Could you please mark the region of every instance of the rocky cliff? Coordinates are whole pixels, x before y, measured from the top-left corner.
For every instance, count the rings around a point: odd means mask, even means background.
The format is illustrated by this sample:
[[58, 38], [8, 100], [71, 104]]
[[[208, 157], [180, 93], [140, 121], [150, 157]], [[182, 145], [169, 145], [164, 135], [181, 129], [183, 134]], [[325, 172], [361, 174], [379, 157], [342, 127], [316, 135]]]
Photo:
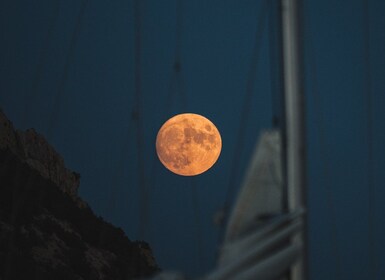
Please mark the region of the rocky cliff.
[[80, 175], [66, 168], [62, 158], [46, 140], [32, 129], [25, 131], [15, 131], [11, 123], [0, 110], [0, 280], [47, 279], [130, 279], [150, 276], [159, 270], [148, 244], [141, 241], [130, 241], [125, 235], [123, 231], [100, 218], [96, 217], [88, 205], [78, 197], [77, 192], [79, 185]]

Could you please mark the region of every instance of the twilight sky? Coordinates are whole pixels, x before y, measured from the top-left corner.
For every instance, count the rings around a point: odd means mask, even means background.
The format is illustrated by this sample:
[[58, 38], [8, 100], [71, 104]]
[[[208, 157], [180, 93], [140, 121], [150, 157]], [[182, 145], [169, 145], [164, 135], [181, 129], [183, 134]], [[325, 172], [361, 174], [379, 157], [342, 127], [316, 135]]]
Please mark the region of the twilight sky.
[[[241, 0], [182, 0], [181, 13], [176, 14], [177, 1], [140, 0], [141, 41], [140, 54], [141, 104], [138, 116], [135, 95], [135, 34], [134, 1], [73, 1], [50, 1], [0, 0], [0, 106], [18, 129], [34, 128], [45, 135], [63, 157], [67, 166], [81, 174], [80, 194], [90, 205], [96, 214], [122, 228], [130, 239], [143, 239], [149, 242], [161, 268], [180, 270], [191, 276], [201, 275], [214, 267], [221, 230], [213, 224], [213, 216], [225, 203], [230, 182], [235, 182], [230, 189], [230, 203], [235, 196], [255, 143], [262, 130], [271, 128], [273, 115], [279, 112], [280, 74], [276, 2], [266, 6], [263, 1]], [[385, 2], [381, 0], [323, 1], [305, 0], [303, 30], [308, 162], [309, 267], [312, 280], [325, 279], [385, 279], [385, 220], [384, 216], [385, 148], [385, 58]], [[206, 173], [194, 178], [177, 176], [165, 169], [157, 159], [155, 151], [155, 137], [160, 126], [170, 117], [180, 112], [192, 112], [204, 115], [215, 123], [222, 135], [223, 149], [217, 164]], [[137, 143], [137, 116], [142, 120], [142, 140], [139, 149]], [[179, 52], [181, 73], [175, 75], [174, 62]], [[140, 190], [142, 173], [146, 187], [144, 195]]]

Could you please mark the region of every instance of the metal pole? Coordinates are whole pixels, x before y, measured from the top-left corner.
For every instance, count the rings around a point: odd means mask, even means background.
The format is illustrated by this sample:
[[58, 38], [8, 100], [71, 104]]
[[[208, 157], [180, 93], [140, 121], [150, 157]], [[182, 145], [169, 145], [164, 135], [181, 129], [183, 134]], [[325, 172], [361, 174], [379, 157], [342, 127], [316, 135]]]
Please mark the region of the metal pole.
[[[286, 135], [286, 155], [288, 198], [288, 206], [290, 212], [306, 207], [305, 198], [305, 181], [306, 177], [305, 160], [305, 133], [304, 110], [304, 101], [303, 90], [301, 80], [303, 79], [301, 70], [299, 17], [300, 0], [281, 0], [282, 18], [283, 58], [285, 103]], [[305, 229], [293, 238], [292, 242], [302, 244], [304, 249], [301, 257], [298, 263], [291, 268], [291, 280], [302, 280], [306, 279], [306, 242]]]

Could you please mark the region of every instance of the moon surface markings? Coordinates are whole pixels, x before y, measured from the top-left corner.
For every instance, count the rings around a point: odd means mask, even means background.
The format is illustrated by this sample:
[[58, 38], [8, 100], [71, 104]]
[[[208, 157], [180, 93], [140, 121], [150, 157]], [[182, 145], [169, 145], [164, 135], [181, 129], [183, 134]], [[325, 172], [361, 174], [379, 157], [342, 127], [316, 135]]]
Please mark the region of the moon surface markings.
[[217, 161], [221, 150], [221, 138], [219, 132], [213, 123], [202, 116], [190, 113], [175, 116], [167, 121], [161, 128], [158, 133], [156, 144], [157, 153], [159, 158], [163, 165], [171, 171], [177, 174], [187, 176], [197, 175], [206, 171]]

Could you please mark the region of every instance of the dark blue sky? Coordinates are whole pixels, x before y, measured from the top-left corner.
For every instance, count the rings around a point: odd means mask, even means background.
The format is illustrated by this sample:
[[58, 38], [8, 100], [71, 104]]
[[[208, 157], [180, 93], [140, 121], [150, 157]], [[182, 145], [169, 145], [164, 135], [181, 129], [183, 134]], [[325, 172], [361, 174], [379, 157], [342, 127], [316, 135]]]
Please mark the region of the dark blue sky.
[[[149, 242], [161, 268], [182, 270], [189, 275], [199, 275], [213, 268], [217, 251], [219, 231], [212, 223], [212, 217], [225, 201], [228, 184], [233, 172], [238, 186], [257, 137], [263, 128], [271, 128], [273, 113], [279, 105], [276, 99], [278, 86], [275, 75], [280, 71], [276, 61], [270, 59], [277, 54], [277, 45], [269, 46], [269, 31], [276, 35], [276, 28], [266, 21], [261, 32], [257, 32], [258, 18], [269, 10], [261, 11], [262, 1], [206, 0], [183, 1], [180, 52], [186, 105], [173, 85], [173, 66], [176, 49], [176, 1], [141, 1], [142, 40], [141, 61], [144, 172], [148, 188], [144, 239]], [[80, 194], [97, 214], [123, 229], [130, 239], [139, 239], [140, 200], [135, 121], [131, 116], [135, 108], [134, 64], [134, 1], [88, 1], [81, 18], [82, 1], [45, 1], [1, 0], [0, 8], [0, 106], [19, 129], [34, 128], [44, 134], [63, 156], [68, 167], [81, 173]], [[309, 228], [310, 267], [311, 279], [372, 279], [373, 270], [377, 279], [385, 279], [385, 223], [384, 213], [385, 149], [382, 144], [385, 140], [385, 31], [385, 2], [378, 0], [369, 1], [369, 28], [365, 28], [364, 1], [312, 1], [305, 2], [303, 31], [307, 122]], [[187, 111], [204, 115], [214, 122], [222, 134], [223, 150], [217, 164], [205, 174], [193, 178], [179, 177], [166, 170], [157, 159], [155, 152], [156, 133], [165, 120], [174, 114]], [[254, 84], [247, 120], [240, 122], [249, 78]], [[260, 42], [257, 60], [252, 59], [256, 33]], [[236, 144], [240, 125], [246, 128], [242, 145]], [[170, 106], [167, 100], [170, 91], [175, 93]], [[256, 72], [250, 79], [251, 65], [257, 65]], [[239, 159], [233, 164], [234, 153], [239, 153]]]

